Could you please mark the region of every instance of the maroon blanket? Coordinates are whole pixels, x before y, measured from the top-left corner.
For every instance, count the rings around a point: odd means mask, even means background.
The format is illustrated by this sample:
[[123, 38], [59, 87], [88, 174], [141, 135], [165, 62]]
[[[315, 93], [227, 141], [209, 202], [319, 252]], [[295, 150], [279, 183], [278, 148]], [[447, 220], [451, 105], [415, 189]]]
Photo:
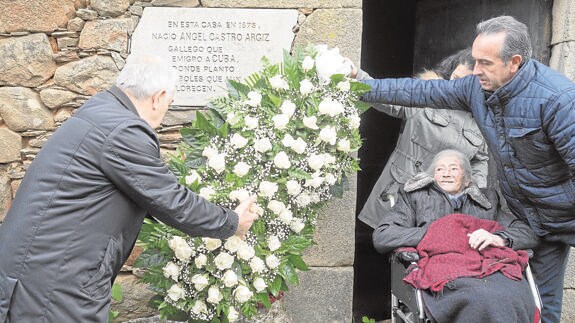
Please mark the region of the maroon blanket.
[[424, 237], [416, 249], [420, 256], [418, 263], [419, 270], [411, 271], [403, 280], [417, 288], [430, 290], [434, 292], [442, 291], [446, 283], [460, 277], [472, 277], [481, 278], [499, 271], [507, 277], [516, 280], [522, 280], [522, 272], [528, 261], [528, 254], [524, 251], [515, 251], [507, 247], [488, 247], [481, 251], [471, 248], [468, 243], [469, 238], [467, 234], [479, 229], [484, 229], [490, 232], [500, 231], [504, 229], [497, 222], [489, 220], [483, 220], [464, 214], [450, 214], [433, 222], [428, 229]]

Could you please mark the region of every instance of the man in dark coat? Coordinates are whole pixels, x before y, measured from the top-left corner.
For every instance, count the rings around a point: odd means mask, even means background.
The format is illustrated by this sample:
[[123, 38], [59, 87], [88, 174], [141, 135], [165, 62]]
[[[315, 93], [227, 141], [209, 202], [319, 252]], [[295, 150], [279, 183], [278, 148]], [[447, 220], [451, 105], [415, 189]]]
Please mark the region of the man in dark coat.
[[575, 84], [564, 76], [531, 58], [532, 49], [527, 28], [524, 24], [508, 16], [501, 16], [477, 24], [477, 35], [472, 47], [472, 54], [476, 61], [474, 75], [451, 81], [437, 80], [396, 79], [368, 80], [362, 81], [372, 86], [372, 90], [363, 97], [365, 101], [409, 106], [458, 109], [471, 111], [487, 143], [497, 167], [497, 176], [504, 196], [511, 211], [518, 217], [527, 222], [542, 241], [536, 249], [531, 264], [543, 301], [543, 322], [560, 322], [564, 276], [569, 254], [569, 246], [575, 246]]
[[161, 160], [158, 139], [154, 131], [160, 124], [173, 98], [176, 77], [169, 66], [154, 56], [129, 57], [113, 88], [93, 97], [59, 128], [44, 146], [28, 169], [12, 205], [0, 229], [0, 322], [107, 322], [112, 282], [132, 250], [145, 215], [150, 214], [167, 224], [191, 235], [225, 239], [235, 234], [244, 235], [257, 215], [250, 211], [253, 198], [241, 204], [233, 211], [210, 203], [182, 186]]

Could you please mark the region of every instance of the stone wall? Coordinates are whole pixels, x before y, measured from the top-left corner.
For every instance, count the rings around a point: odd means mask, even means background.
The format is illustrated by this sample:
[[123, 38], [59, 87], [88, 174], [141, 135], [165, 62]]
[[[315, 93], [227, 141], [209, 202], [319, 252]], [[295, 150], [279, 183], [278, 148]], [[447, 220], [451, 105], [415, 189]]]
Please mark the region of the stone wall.
[[[294, 46], [310, 43], [323, 43], [340, 48], [341, 52], [356, 62], [360, 60], [362, 21], [361, 0], [201, 0], [0, 0], [2, 15], [0, 22], [0, 223], [4, 217], [28, 166], [44, 143], [59, 125], [73, 114], [75, 110], [94, 94], [111, 86], [128, 55], [131, 37], [146, 7], [167, 7], [258, 8], [297, 9], [299, 13]], [[290, 291], [263, 320], [283, 322], [350, 322], [352, 317], [355, 192], [355, 178], [343, 199], [334, 202], [318, 220], [317, 244], [305, 256], [311, 270], [300, 275], [301, 284]], [[124, 289], [124, 301], [112, 305], [120, 314], [119, 321], [156, 315], [145, 303], [153, 294], [137, 281], [132, 272], [131, 259], [118, 278]], [[162, 126], [158, 131], [163, 153], [175, 148], [180, 140], [179, 130], [194, 117], [195, 109], [188, 107], [177, 107], [168, 112]]]

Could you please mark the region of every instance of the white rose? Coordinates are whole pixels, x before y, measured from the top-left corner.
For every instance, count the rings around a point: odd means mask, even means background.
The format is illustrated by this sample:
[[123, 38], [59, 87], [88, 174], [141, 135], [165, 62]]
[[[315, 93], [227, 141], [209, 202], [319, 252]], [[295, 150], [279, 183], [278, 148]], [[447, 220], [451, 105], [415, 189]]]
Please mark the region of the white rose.
[[257, 292], [261, 292], [265, 290], [267, 286], [267, 285], [264, 280], [260, 277], [259, 277], [254, 280], [253, 285]]
[[280, 248], [281, 246], [281, 242], [280, 242], [278, 237], [274, 235], [270, 235], [267, 240], [268, 246], [271, 251], [274, 251]]
[[244, 176], [248, 173], [251, 168], [252, 167], [248, 164], [244, 162], [239, 162], [234, 166], [233, 173], [239, 177], [243, 177]]
[[185, 297], [185, 290], [177, 284], [175, 284], [171, 286], [167, 292], [167, 296], [172, 300], [175, 302], [176, 302], [180, 299]]
[[287, 169], [291, 167], [291, 163], [288, 156], [285, 152], [281, 151], [274, 157], [273, 161], [276, 167], [280, 168], [281, 169]]
[[208, 158], [207, 165], [215, 170], [218, 174], [225, 170], [226, 166], [226, 155], [224, 154], [217, 154], [213, 156], [209, 160]]
[[219, 303], [223, 298], [223, 296], [220, 291], [216, 286], [212, 286], [208, 289], [208, 293], [207, 302], [211, 303], [215, 305], [219, 304]]
[[345, 138], [339, 140], [337, 146], [337, 150], [339, 150], [346, 153], [350, 151], [350, 143], [349, 139]]
[[191, 310], [191, 312], [193, 312], [195, 314], [207, 313], [208, 311], [207, 306], [203, 300], [197, 299], [194, 304]]
[[284, 130], [289, 122], [290, 121], [290, 117], [284, 114], [279, 114], [272, 117], [273, 124], [274, 122], [274, 127], [279, 130]]
[[234, 262], [234, 257], [229, 254], [225, 252], [221, 252], [221, 253], [217, 255], [214, 259], [215, 266], [220, 270], [230, 269]]
[[209, 146], [207, 147], [205, 147], [202, 152], [202, 156], [207, 157], [205, 158], [209, 159], [218, 154], [218, 151], [215, 149]]
[[204, 237], [202, 240], [205, 246], [208, 251], [213, 251], [217, 249], [221, 246], [221, 240], [219, 239]]
[[294, 139], [290, 134], [286, 134], [282, 140], [282, 145], [285, 147], [289, 147], [293, 144], [294, 140]]
[[191, 279], [192, 284], [194, 284], [194, 288], [198, 291], [200, 291], [202, 290], [209, 285], [209, 284], [208, 280], [206, 276], [199, 274], [195, 274]]
[[347, 81], [342, 81], [337, 84], [336, 86], [340, 91], [344, 92], [348, 92], [350, 89], [350, 82], [346, 80]]
[[286, 186], [288, 194], [294, 196], [300, 193], [301, 191], [301, 186], [298, 181], [293, 180], [289, 180], [286, 182]]
[[234, 291], [234, 296], [236, 300], [240, 303], [244, 303], [250, 300], [253, 294], [254, 293], [250, 291], [248, 287], [242, 285], [237, 287]]
[[236, 149], [239, 149], [245, 147], [248, 142], [248, 139], [244, 137], [237, 133], [236, 133], [231, 137], [230, 142]]
[[330, 145], [334, 145], [336, 143], [337, 137], [337, 132], [335, 127], [327, 126], [321, 130], [319, 134], [319, 138], [323, 141], [330, 144]]
[[260, 93], [254, 91], [250, 91], [247, 96], [248, 97], [248, 101], [246, 101], [246, 104], [253, 107], [257, 107], [260, 105], [262, 97]]
[[296, 233], [299, 233], [305, 226], [304, 222], [300, 219], [298, 218], [294, 218], [290, 224], [290, 229]]
[[251, 246], [244, 242], [244, 243], [241, 244], [237, 251], [237, 255], [240, 259], [244, 260], [248, 260], [255, 256], [255, 249]]
[[278, 258], [274, 255], [268, 255], [265, 260], [266, 264], [269, 268], [273, 269], [277, 268], [280, 264], [280, 262]]
[[302, 62], [302, 68], [304, 71], [308, 71], [312, 69], [315, 63], [312, 57], [308, 56], [305, 56]]
[[301, 193], [301, 194], [297, 196], [296, 200], [295, 200], [297, 205], [301, 207], [305, 207], [311, 203], [311, 197], [306, 193]]
[[164, 268], [163, 269], [163, 273], [164, 277], [169, 278], [177, 282], [178, 281], [178, 277], [180, 273], [180, 267], [176, 264], [172, 262], [168, 262]]
[[304, 153], [307, 149], [307, 144], [303, 139], [298, 137], [298, 139], [292, 142], [292, 144], [290, 148], [297, 153], [300, 154]]
[[233, 252], [237, 252], [242, 243], [243, 242], [241, 238], [235, 235], [234, 235], [229, 238], [226, 241], [224, 245], [224, 246], [228, 251]]
[[202, 182], [202, 180], [199, 174], [196, 170], [191, 170], [187, 176], [185, 177], [185, 181], [186, 185], [191, 185], [195, 183], [195, 182], [200, 183]]
[[230, 307], [229, 310], [227, 317], [227, 318], [230, 322], [234, 322], [238, 320], [239, 319], [239, 315], [238, 311], [233, 307]]
[[273, 89], [280, 90], [287, 90], [289, 89], [289, 85], [288, 84], [283, 78], [281, 75], [275, 75], [275, 76], [269, 79], [270, 85], [271, 85]]
[[278, 215], [279, 218], [283, 223], [288, 224], [291, 222], [293, 215], [292, 211], [286, 208]]
[[238, 278], [236, 273], [230, 270], [229, 270], [225, 272], [222, 278], [223, 282], [225, 287], [231, 287], [235, 286], [238, 282]]
[[335, 74], [342, 74], [347, 75], [352, 71], [352, 66], [350, 62], [344, 57], [340, 54], [338, 48], [328, 49], [325, 47], [320, 46], [316, 55], [315, 60], [316, 71], [320, 80], [325, 83], [329, 82], [331, 76]]
[[285, 205], [283, 202], [275, 200], [272, 200], [268, 203], [267, 208], [270, 209], [274, 214], [278, 215], [285, 209]]
[[309, 167], [315, 171], [319, 171], [324, 165], [324, 160], [322, 155], [312, 154], [308, 157], [307, 161], [309, 166]]
[[261, 195], [268, 198], [272, 198], [277, 191], [279, 186], [275, 183], [267, 181], [261, 181], [259, 185], [259, 191]]
[[201, 268], [206, 265], [207, 261], [207, 256], [204, 254], [199, 254], [194, 260], [194, 262], [197, 268]]
[[310, 195], [310, 199], [311, 203], [319, 203], [321, 200], [320, 195], [318, 193], [312, 192]]
[[334, 185], [336, 183], [337, 179], [333, 174], [329, 173], [327, 173], [325, 177], [325, 182], [329, 185]]
[[317, 118], [316, 116], [313, 116], [309, 117], [304, 117], [302, 121], [303, 121], [304, 126], [310, 129], [315, 130], [319, 129], [319, 127], [317, 125]]
[[212, 187], [208, 186], [206, 187], [204, 187], [200, 188], [200, 192], [198, 195], [204, 198], [209, 201], [216, 192]]
[[260, 273], [264, 271], [266, 268], [263, 260], [260, 258], [256, 256], [255, 256], [250, 260], [249, 264], [252, 271], [256, 273]]
[[241, 202], [249, 198], [251, 194], [250, 193], [247, 189], [237, 189], [239, 190], [234, 190], [229, 193], [228, 195], [229, 199], [233, 201], [237, 201]]
[[246, 128], [252, 130], [258, 128], [259, 124], [259, 122], [258, 118], [249, 116], [246, 116], [244, 119]]
[[312, 82], [307, 79], [305, 79], [300, 82], [300, 86], [299, 90], [301, 94], [305, 96], [306, 95], [314, 91], [314, 86]]
[[184, 238], [177, 236], [173, 236], [168, 242], [169, 247], [174, 251], [176, 258], [182, 261], [188, 261], [191, 257], [193, 253], [193, 249], [189, 246]]
[[361, 119], [358, 115], [354, 114], [348, 118], [349, 124], [350, 129], [358, 129], [360, 125]]
[[314, 175], [311, 179], [307, 179], [305, 182], [304, 186], [306, 187], [310, 187], [316, 188], [320, 187], [323, 183], [324, 182], [324, 178], [318, 175], [314, 174]]
[[344, 112], [344, 107], [341, 103], [330, 98], [325, 98], [327, 99], [322, 100], [318, 106], [318, 110], [319, 110], [318, 114], [321, 115], [328, 115], [332, 117], [334, 117]]
[[254, 149], [259, 152], [262, 153], [263, 153], [271, 149], [272, 147], [272, 145], [269, 139], [267, 138], [263, 138], [255, 141], [254, 145]]
[[226, 120], [229, 124], [233, 126], [237, 124], [240, 120], [241, 118], [240, 116], [235, 114], [235, 113], [232, 112], [227, 115]]
[[324, 165], [330, 165], [336, 162], [336, 157], [328, 153], [325, 153], [321, 155], [324, 160]]
[[288, 100], [284, 100], [286, 101], [283, 101], [280, 107], [280, 110], [283, 112], [281, 113], [291, 117], [294, 113], [296, 109], [296, 105], [292, 102]]

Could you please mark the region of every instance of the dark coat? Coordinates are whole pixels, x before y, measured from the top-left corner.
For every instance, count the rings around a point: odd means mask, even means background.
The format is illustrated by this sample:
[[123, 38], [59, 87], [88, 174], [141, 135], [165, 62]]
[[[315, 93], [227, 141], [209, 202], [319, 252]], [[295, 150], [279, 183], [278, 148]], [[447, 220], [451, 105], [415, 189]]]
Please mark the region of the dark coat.
[[477, 77], [471, 76], [451, 81], [438, 80], [396, 79], [368, 80], [362, 81], [372, 86], [372, 90], [363, 96], [365, 101], [423, 107], [463, 109], [471, 111], [489, 147], [497, 166], [497, 175], [504, 196], [512, 212], [530, 225], [538, 236], [550, 241], [561, 241], [575, 247], [575, 84], [559, 73], [532, 59], [525, 63], [508, 83], [492, 93], [483, 91]]
[[155, 132], [138, 114], [127, 96], [117, 88], [95, 95], [55, 132], [39, 153], [27, 171], [11, 207], [0, 229], [0, 322], [106, 322], [108, 317], [111, 287], [113, 280], [132, 249], [144, 218], [148, 212], [163, 222], [191, 235], [227, 238], [237, 231], [238, 215], [233, 211], [213, 205], [179, 184], [177, 179], [166, 167], [160, 158], [159, 143]]
[[509, 240], [510, 247], [514, 249], [523, 249], [535, 247], [538, 242], [537, 237], [527, 224], [502, 210], [496, 190], [483, 191], [473, 184], [464, 190], [461, 207], [454, 207], [448, 196], [435, 183], [433, 177], [425, 173], [419, 173], [407, 182], [404, 187], [400, 189], [397, 203], [390, 212], [385, 214], [377, 229], [373, 233], [373, 241], [375, 249], [382, 253], [389, 252], [399, 247], [416, 247], [422, 239], [431, 223], [446, 215], [456, 213], [468, 214], [480, 219], [498, 221], [506, 230], [496, 233]]

